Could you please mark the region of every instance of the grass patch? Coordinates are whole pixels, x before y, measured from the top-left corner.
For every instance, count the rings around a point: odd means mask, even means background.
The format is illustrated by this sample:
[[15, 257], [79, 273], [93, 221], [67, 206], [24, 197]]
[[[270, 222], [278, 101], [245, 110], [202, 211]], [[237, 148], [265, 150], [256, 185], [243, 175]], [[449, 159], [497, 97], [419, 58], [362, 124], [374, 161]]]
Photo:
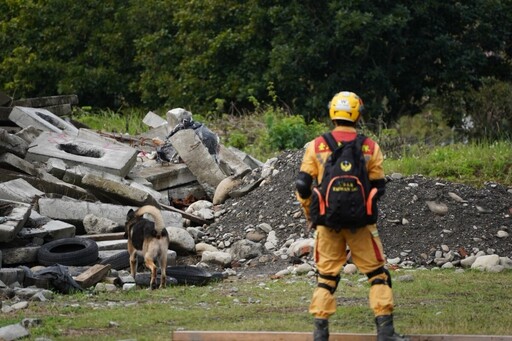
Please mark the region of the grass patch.
[[442, 178], [454, 182], [464, 183], [476, 186], [481, 186], [486, 182], [495, 182], [507, 185], [512, 185], [512, 141], [499, 141], [492, 143], [479, 143], [457, 144], [435, 147], [413, 146], [404, 151], [404, 156], [399, 159], [386, 159], [384, 165], [386, 173], [399, 172], [406, 175], [421, 174], [430, 177]]
[[[17, 322], [26, 317], [41, 318], [43, 322], [41, 326], [30, 329], [32, 340], [38, 337], [47, 337], [63, 340], [112, 340], [127, 339], [148, 340], [170, 340], [173, 330], [310, 332], [312, 328], [312, 318], [307, 311], [311, 295], [315, 287], [314, 279], [303, 277], [290, 277], [280, 280], [226, 280], [203, 287], [182, 286], [153, 291], [141, 289], [135, 291], [91, 294], [59, 295], [49, 302], [31, 302], [28, 309], [1, 315], [1, 326]], [[399, 332], [410, 334], [451, 334], [512, 335], [512, 326], [509, 322], [512, 318], [512, 271], [497, 273], [484, 273], [471, 270], [456, 274], [453, 270], [400, 270], [392, 273], [396, 308], [395, 313], [395, 324]], [[365, 276], [360, 275], [343, 275], [336, 295], [338, 304], [338, 311], [330, 320], [331, 331], [349, 333], [373, 333], [375, 329], [372, 314], [368, 306], [368, 284], [359, 280]], [[413, 275], [414, 280], [410, 282], [399, 282], [399, 277], [405, 274]]]

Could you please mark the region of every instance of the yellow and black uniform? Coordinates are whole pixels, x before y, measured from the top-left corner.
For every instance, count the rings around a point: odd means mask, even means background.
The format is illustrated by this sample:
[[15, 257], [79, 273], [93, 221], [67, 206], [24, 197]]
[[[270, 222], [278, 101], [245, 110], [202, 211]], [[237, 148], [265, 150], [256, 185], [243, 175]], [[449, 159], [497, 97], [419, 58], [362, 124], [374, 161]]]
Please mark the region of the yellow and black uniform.
[[[319, 286], [315, 289], [309, 309], [310, 313], [316, 318], [327, 319], [336, 312], [336, 301], [333, 294], [338, 284], [340, 273], [347, 260], [347, 245], [350, 249], [352, 259], [354, 263], [362, 273], [366, 274], [371, 285], [369, 296], [370, 306], [376, 316], [391, 315], [393, 311], [393, 298], [389, 273], [384, 267], [385, 261], [382, 244], [379, 236], [376, 224], [371, 224], [357, 229], [343, 228], [338, 232], [323, 225], [316, 226], [314, 256], [318, 273], [318, 282]], [[324, 170], [325, 163], [331, 152], [324, 138], [320, 136], [309, 143], [306, 149], [300, 169], [299, 179], [305, 180], [308, 186], [313, 182], [321, 183]], [[367, 137], [362, 148], [371, 185], [378, 189], [378, 196], [383, 195], [385, 184], [383, 166], [383, 157], [379, 144]], [[357, 132], [355, 128], [350, 126], [336, 126], [332, 133], [336, 141], [350, 141], [356, 138]], [[297, 191], [297, 197], [302, 206], [308, 221], [310, 220], [309, 209], [311, 199], [307, 194], [307, 189], [302, 193]]]

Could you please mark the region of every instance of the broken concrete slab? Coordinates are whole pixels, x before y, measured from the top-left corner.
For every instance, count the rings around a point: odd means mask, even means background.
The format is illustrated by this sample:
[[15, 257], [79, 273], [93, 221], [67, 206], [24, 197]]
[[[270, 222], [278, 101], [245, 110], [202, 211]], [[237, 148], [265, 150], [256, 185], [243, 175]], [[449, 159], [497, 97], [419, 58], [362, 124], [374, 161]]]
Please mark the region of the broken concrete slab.
[[158, 206], [157, 200], [150, 195], [147, 191], [124, 184], [119, 181], [111, 180], [101, 176], [93, 174], [86, 174], [82, 179], [82, 185], [91, 190], [93, 190], [93, 193], [100, 192], [104, 196], [111, 197], [114, 201], [124, 205], [131, 205], [142, 206], [148, 204]]
[[168, 125], [164, 125], [151, 129], [146, 132], [142, 133], [140, 136], [145, 139], [151, 140], [154, 138], [158, 138], [162, 140], [165, 140], [170, 131]]
[[212, 198], [217, 186], [226, 176], [222, 171], [217, 163], [208, 151], [208, 150], [197, 135], [193, 129], [184, 129], [177, 132], [169, 138], [169, 140], [177, 151], [180, 157], [195, 176], [204, 189], [208, 196]]
[[61, 95], [59, 96], [50, 96], [31, 98], [26, 98], [14, 100], [11, 105], [13, 106], [36, 107], [34, 108], [52, 106], [66, 104], [75, 105], [79, 103], [77, 95]]
[[74, 185], [65, 182], [45, 172], [41, 169], [37, 169], [38, 173], [34, 176], [27, 175], [20, 173], [7, 170], [0, 171], [0, 182], [3, 182], [13, 180], [20, 178], [24, 179], [34, 187], [47, 194], [53, 193], [63, 195], [77, 199], [86, 200], [97, 200], [93, 195], [84, 189]]
[[79, 185], [79, 184], [74, 182], [63, 180], [64, 177], [68, 168], [68, 167], [64, 161], [60, 159], [55, 158], [51, 158], [46, 161], [46, 166], [45, 168], [48, 173], [66, 182], [80, 186]]
[[135, 169], [128, 175], [132, 178], [139, 177], [143, 178], [152, 183], [154, 189], [158, 191], [191, 183], [196, 182], [196, 178], [185, 164], [176, 164], [172, 163], [164, 165], [154, 162], [151, 166]]
[[[229, 176], [231, 175], [238, 176], [242, 177], [250, 172], [251, 172], [251, 167], [247, 164], [240, 158], [238, 154], [234, 152], [230, 149], [226, 147], [221, 144], [219, 154], [219, 163], [225, 174]], [[225, 167], [222, 166], [225, 165]]]
[[143, 119], [143, 123], [153, 128], [156, 128], [163, 125], [167, 125], [167, 120], [164, 119], [151, 111], [149, 111]]
[[42, 132], [42, 131], [32, 126], [27, 126], [29, 127], [24, 128], [15, 134], [17, 136], [21, 138], [26, 141], [29, 146]]
[[14, 122], [20, 127], [25, 128], [29, 126], [33, 126], [43, 131], [46, 131], [58, 133], [66, 133], [73, 136], [78, 135], [78, 129], [70, 123], [64, 120], [46, 109], [28, 107], [14, 106], [9, 116], [9, 119]]
[[13, 240], [25, 224], [30, 216], [31, 210], [31, 206], [27, 204], [13, 201], [5, 200], [0, 200], [0, 216], [3, 218], [0, 222], [0, 242], [9, 242]]
[[247, 164], [251, 169], [261, 168], [264, 164], [264, 163], [260, 161], [248, 154], [236, 148], [232, 147], [228, 147], [231, 151], [235, 153], [239, 158], [243, 160], [243, 162]]
[[33, 203], [37, 198], [45, 196], [45, 193], [35, 188], [26, 181], [22, 179], [16, 179], [0, 183], [0, 199], [21, 202], [29, 204]]
[[[68, 199], [58, 199], [42, 198], [38, 200], [39, 209], [39, 213], [52, 219], [64, 221], [79, 227], [83, 228], [83, 219], [88, 214], [94, 214], [95, 216], [108, 218], [122, 226], [125, 224], [127, 212], [131, 209], [135, 210], [139, 207], [117, 205], [111, 204], [87, 202]], [[162, 210], [162, 214], [165, 226], [183, 226], [183, 219], [181, 215], [173, 212]], [[76, 234], [83, 234], [84, 231]]]
[[24, 239], [39, 238], [49, 241], [58, 239], [75, 237], [76, 233], [76, 228], [75, 226], [65, 222], [56, 220], [52, 220], [39, 228], [22, 228], [19, 233], [19, 237]]
[[27, 264], [36, 263], [38, 258], [37, 254], [40, 247], [38, 246], [26, 246], [24, 247], [10, 248], [6, 248], [2, 249], [3, 255], [3, 265], [10, 265]]
[[[59, 160], [51, 158], [47, 163], [47, 168], [52, 166], [51, 173], [60, 174], [62, 174], [62, 179], [65, 182], [79, 186], [82, 186], [82, 178], [88, 174], [92, 174], [112, 181], [116, 181], [121, 182], [123, 181], [121, 176], [116, 175], [99, 170], [91, 168], [87, 166], [80, 165], [69, 167], [61, 160], [60, 161], [64, 163], [62, 164], [53, 160]], [[64, 171], [63, 175], [62, 171]]]
[[29, 161], [46, 161], [50, 158], [58, 158], [64, 160], [69, 166], [84, 164], [91, 168], [103, 171], [123, 177], [127, 175], [136, 162], [137, 150], [128, 146], [118, 143], [112, 143], [110, 139], [94, 141], [82, 138], [79, 136], [75, 137], [65, 134], [60, 134], [48, 132], [43, 132], [36, 140], [31, 143], [27, 152], [25, 159]]
[[29, 145], [26, 141], [19, 137], [15, 135], [10, 134], [4, 129], [0, 129], [0, 154], [7, 152], [14, 154], [22, 158], [24, 158], [27, 152]]
[[5, 153], [0, 156], [0, 168], [12, 170], [25, 173], [29, 175], [35, 176], [37, 174], [37, 170], [35, 166], [31, 163], [13, 154], [9, 153]]

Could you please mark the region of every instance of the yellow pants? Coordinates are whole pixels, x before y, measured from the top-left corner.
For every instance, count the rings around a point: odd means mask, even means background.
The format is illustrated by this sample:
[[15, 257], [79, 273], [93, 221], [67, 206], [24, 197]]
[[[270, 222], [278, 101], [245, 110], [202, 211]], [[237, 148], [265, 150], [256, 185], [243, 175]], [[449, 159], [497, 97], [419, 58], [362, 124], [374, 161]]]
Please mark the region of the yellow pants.
[[[353, 263], [358, 267], [359, 271], [365, 274], [372, 272], [385, 265], [383, 249], [376, 225], [372, 224], [354, 231], [343, 229], [338, 232], [320, 225], [316, 229], [314, 257], [319, 274], [336, 277], [347, 261], [347, 244], [350, 249]], [[387, 284], [376, 284], [370, 287], [369, 298], [369, 304], [375, 316], [388, 315], [392, 313], [394, 307], [392, 290]], [[309, 311], [316, 318], [326, 319], [336, 312], [336, 300], [329, 290], [318, 286], [314, 291]], [[332, 287], [336, 287], [336, 281], [319, 277], [317, 281]], [[368, 279], [370, 282], [376, 278], [380, 278], [386, 281], [388, 277], [384, 272]]]

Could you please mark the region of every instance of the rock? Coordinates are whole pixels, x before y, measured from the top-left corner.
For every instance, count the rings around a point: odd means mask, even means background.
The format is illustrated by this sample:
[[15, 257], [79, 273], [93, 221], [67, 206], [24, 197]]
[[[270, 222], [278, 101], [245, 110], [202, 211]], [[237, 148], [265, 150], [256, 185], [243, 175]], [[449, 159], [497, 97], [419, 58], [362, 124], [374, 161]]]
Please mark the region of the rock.
[[478, 257], [477, 258], [473, 264], [471, 266], [472, 269], [475, 269], [483, 271], [490, 271], [494, 272], [494, 269], [499, 265], [500, 259], [498, 255], [487, 255]]
[[357, 273], [358, 269], [357, 268], [354, 264], [348, 263], [350, 264], [346, 264], [343, 268], [343, 273], [345, 274], [352, 275], [356, 273]]
[[440, 215], [444, 215], [448, 213], [448, 207], [443, 203], [439, 203], [432, 201], [426, 201], [428, 208], [434, 213]]

